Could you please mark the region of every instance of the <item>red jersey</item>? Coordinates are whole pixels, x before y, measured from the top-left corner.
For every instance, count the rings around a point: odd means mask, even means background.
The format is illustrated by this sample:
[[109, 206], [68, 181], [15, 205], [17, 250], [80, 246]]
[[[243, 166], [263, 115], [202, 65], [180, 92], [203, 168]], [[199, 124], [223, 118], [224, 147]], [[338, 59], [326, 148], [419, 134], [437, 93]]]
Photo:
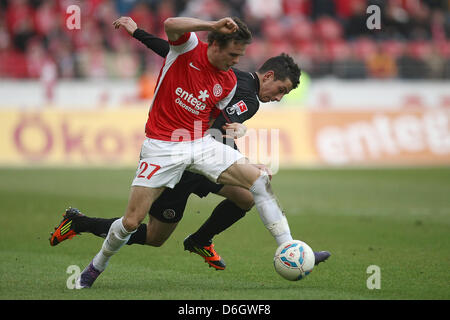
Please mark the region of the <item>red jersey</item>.
[[237, 80], [233, 70], [222, 71], [212, 65], [209, 61], [207, 55], [207, 44], [199, 40], [194, 32], [184, 33], [177, 41], [169, 41], [170, 49], [159, 75], [154, 96], [150, 108], [148, 120], [146, 124], [146, 136], [153, 139], [169, 141], [183, 141], [197, 139], [203, 137], [205, 131], [209, 128], [208, 124], [211, 111], [216, 107], [222, 109], [228, 104], [234, 95], [236, 88]]

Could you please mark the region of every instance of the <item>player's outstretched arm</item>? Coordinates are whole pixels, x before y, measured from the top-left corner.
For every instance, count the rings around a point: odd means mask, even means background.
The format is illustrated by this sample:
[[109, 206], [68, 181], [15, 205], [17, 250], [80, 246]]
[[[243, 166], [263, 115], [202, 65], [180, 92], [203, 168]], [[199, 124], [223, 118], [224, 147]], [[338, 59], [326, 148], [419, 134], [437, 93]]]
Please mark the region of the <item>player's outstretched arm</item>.
[[185, 32], [208, 31], [218, 32], [220, 33], [229, 34], [237, 31], [238, 27], [236, 23], [229, 17], [221, 19], [217, 21], [206, 21], [194, 18], [184, 17], [173, 17], [165, 20], [164, 25], [165, 31], [170, 41], [175, 41], [179, 39]]
[[150, 49], [160, 56], [164, 58], [166, 57], [168, 53], [170, 48], [169, 43], [165, 40], [157, 37], [139, 28], [135, 22], [129, 17], [121, 17], [113, 22], [113, 26], [117, 29], [122, 26], [130, 35], [141, 42], [145, 45]]
[[169, 45], [168, 41], [165, 40], [157, 37], [151, 34], [146, 32], [145, 30], [139, 28], [133, 33], [133, 37], [138, 40], [150, 49], [160, 56], [164, 58], [166, 57], [170, 49], [170, 45]]

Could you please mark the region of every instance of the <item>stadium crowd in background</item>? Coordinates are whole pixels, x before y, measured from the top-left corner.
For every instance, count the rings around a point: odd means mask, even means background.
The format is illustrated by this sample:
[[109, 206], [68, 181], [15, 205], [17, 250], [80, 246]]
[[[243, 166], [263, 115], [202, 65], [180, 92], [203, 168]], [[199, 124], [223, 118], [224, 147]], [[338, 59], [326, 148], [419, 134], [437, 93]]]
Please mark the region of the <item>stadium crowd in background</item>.
[[[0, 78], [61, 78], [65, 79], [136, 78], [151, 82], [161, 65], [161, 58], [149, 54], [143, 44], [128, 41], [126, 33], [115, 32], [111, 22], [121, 16], [129, 16], [143, 29], [165, 39], [162, 22], [169, 16], [190, 16], [208, 20], [218, 19], [227, 16], [238, 16], [248, 24], [254, 35], [254, 41], [239, 65], [242, 70], [250, 70], [261, 64], [267, 57], [289, 52], [312, 78], [331, 76], [346, 79], [380, 78], [385, 79], [450, 79], [450, 0], [214, 0], [88, 0], [84, 1], [66, 0], [0, 0]], [[381, 10], [381, 30], [368, 30], [366, 23], [369, 14], [365, 10], [372, 4], [378, 5]], [[81, 14], [81, 28], [73, 30], [67, 28], [66, 21], [70, 15], [65, 11], [72, 4], [79, 5]]]

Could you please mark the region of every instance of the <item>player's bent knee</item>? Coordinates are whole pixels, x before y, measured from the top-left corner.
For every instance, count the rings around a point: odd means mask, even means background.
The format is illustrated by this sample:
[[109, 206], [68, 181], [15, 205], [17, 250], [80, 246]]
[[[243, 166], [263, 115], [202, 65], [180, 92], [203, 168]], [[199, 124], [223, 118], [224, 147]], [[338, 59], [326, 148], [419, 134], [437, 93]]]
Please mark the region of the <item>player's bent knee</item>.
[[140, 220], [133, 217], [124, 217], [122, 221], [123, 225], [126, 230], [130, 232], [136, 230], [138, 228], [142, 221], [138, 221]]
[[260, 170], [254, 166], [248, 163], [244, 163], [244, 164], [236, 162], [228, 168], [218, 177], [217, 182], [221, 184], [237, 186], [242, 187], [246, 189], [250, 189], [255, 180], [260, 176]]

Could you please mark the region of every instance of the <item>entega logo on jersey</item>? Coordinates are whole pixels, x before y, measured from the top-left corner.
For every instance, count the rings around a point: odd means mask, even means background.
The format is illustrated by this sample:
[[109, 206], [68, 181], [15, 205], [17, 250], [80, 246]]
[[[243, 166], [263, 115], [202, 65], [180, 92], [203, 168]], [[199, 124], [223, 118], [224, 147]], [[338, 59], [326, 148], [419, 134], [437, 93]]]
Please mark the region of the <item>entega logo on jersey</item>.
[[199, 111], [203, 111], [206, 107], [206, 104], [204, 103], [209, 96], [206, 89], [202, 91], [201, 89], [197, 98], [193, 96], [193, 94], [186, 91], [180, 87], [177, 87], [175, 92], [178, 97], [175, 101], [176, 103], [188, 111], [194, 114], [198, 115]]

